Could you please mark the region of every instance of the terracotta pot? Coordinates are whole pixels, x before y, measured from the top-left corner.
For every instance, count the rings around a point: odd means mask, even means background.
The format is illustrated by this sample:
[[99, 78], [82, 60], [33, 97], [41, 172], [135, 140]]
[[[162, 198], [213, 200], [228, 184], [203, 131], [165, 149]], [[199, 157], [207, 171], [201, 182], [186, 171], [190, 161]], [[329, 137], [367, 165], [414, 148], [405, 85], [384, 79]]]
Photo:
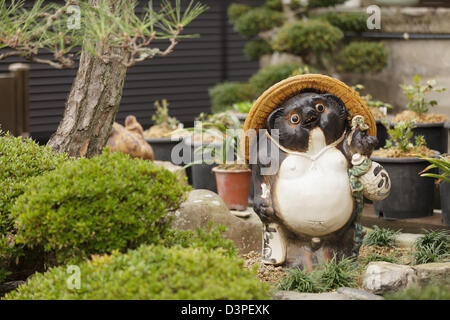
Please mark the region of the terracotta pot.
[[225, 203], [230, 210], [236, 210], [243, 211], [247, 209], [248, 205], [248, 199], [250, 190], [251, 170], [225, 170], [216, 168], [212, 168], [213, 172], [215, 173], [218, 193]]

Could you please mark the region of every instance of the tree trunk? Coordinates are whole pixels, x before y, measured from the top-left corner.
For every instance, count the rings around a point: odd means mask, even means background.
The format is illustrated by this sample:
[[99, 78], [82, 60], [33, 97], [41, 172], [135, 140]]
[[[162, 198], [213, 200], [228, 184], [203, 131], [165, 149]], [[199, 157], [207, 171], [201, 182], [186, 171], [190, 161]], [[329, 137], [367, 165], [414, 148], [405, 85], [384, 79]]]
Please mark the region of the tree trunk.
[[99, 58], [93, 56], [86, 52], [82, 52], [78, 72], [67, 101], [63, 118], [57, 130], [48, 143], [51, 149], [56, 152], [65, 152], [74, 157], [91, 157], [100, 153], [106, 144], [121, 100], [123, 87], [126, 75], [126, 67], [117, 62], [106, 63]]
[[[110, 134], [121, 99], [127, 68], [117, 61], [112, 60], [107, 63], [83, 49], [77, 74], [67, 101], [63, 118], [56, 131], [47, 143], [54, 152], [66, 152], [69, 156], [78, 157], [91, 157], [100, 153], [106, 144]], [[111, 49], [99, 42], [97, 46], [102, 46], [103, 52], [107, 52], [117, 55], [122, 55], [122, 49]], [[110, 9], [116, 16], [121, 14], [114, 5], [114, 0], [109, 0], [111, 4]], [[88, 0], [92, 6], [98, 5], [98, 0]]]

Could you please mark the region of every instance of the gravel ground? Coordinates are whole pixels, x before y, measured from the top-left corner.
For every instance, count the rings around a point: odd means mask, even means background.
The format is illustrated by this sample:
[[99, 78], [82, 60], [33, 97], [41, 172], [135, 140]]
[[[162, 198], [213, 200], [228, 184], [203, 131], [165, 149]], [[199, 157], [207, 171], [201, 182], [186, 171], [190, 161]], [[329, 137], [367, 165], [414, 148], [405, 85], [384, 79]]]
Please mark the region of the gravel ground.
[[258, 266], [258, 276], [259, 280], [270, 283], [274, 285], [278, 283], [286, 274], [282, 267], [278, 267], [271, 265], [266, 265], [261, 262], [261, 254], [252, 250], [251, 252], [242, 256], [245, 260], [244, 267], [248, 269], [252, 269], [253, 267]]

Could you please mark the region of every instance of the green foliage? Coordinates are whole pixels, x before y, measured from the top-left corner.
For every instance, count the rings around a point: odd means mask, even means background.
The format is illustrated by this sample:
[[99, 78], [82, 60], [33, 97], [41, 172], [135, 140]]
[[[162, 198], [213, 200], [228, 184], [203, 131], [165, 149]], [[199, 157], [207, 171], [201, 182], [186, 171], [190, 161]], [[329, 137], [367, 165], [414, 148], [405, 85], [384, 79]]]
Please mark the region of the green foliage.
[[141, 246], [137, 250], [122, 254], [116, 252], [109, 256], [96, 256], [90, 261], [84, 262], [79, 265], [82, 278], [79, 289], [69, 289], [67, 285], [67, 268], [63, 266], [51, 269], [43, 274], [36, 274], [24, 285], [7, 295], [6, 299], [14, 300], [27, 299], [114, 300], [118, 299], [131, 300], [164, 300], [169, 299], [184, 300], [223, 299], [244, 300], [269, 299], [268, 285], [261, 282], [256, 278], [255, 272], [243, 269], [243, 260], [225, 255], [219, 250], [209, 251], [203, 248], [174, 248]]
[[266, 0], [264, 6], [266, 8], [272, 10], [279, 11], [283, 11], [283, 7], [282, 0]]
[[291, 76], [291, 74], [301, 66], [300, 64], [296, 63], [283, 63], [280, 64], [269, 66], [260, 70], [250, 78], [249, 83], [254, 89], [257, 97], [263, 93], [263, 92], [273, 85]]
[[314, 68], [307, 65], [303, 65], [293, 71], [291, 75], [292, 76], [302, 75], [307, 74], [312, 74], [317, 73], [317, 70]]
[[407, 122], [397, 122], [393, 128], [389, 128], [388, 124], [383, 124], [386, 126], [388, 134], [390, 138], [386, 140], [385, 148], [390, 149], [388, 148], [396, 149], [407, 152], [417, 147], [422, 146], [427, 144], [423, 136], [416, 136], [414, 142], [412, 142], [413, 134], [414, 136], [412, 129], [415, 127], [413, 121]]
[[167, 100], [164, 98], [161, 102], [157, 101], [153, 102], [156, 109], [156, 113], [152, 116], [152, 120], [153, 120], [155, 125], [157, 125], [167, 127], [171, 129], [176, 129], [179, 123], [179, 122], [176, 118], [172, 117], [169, 116], [169, 110], [168, 108], [169, 104]]
[[411, 286], [407, 288], [397, 292], [384, 295], [384, 298], [388, 300], [450, 300], [450, 281], [447, 280], [442, 282], [433, 282], [424, 287], [418, 286]]
[[419, 115], [423, 115], [429, 111], [428, 107], [437, 105], [437, 100], [426, 100], [426, 95], [433, 92], [442, 92], [446, 90], [445, 88], [441, 87], [436, 87], [436, 83], [435, 79], [427, 81], [425, 84], [421, 84], [421, 78], [417, 73], [414, 78], [414, 85], [401, 85], [404, 94], [408, 99], [407, 108], [412, 111], [417, 113]]
[[252, 107], [254, 103], [255, 102], [249, 101], [245, 102], [242, 102], [236, 103], [233, 105], [233, 109], [241, 113], [248, 113]]
[[380, 72], [387, 64], [387, 59], [388, 55], [385, 47], [382, 42], [353, 42], [347, 46], [339, 53], [338, 58], [339, 63], [338, 68], [339, 71], [364, 73], [371, 72]]
[[209, 94], [211, 101], [211, 108], [213, 113], [218, 113], [230, 109], [232, 105], [239, 102], [253, 100], [256, 95], [254, 89], [251, 85], [245, 83], [237, 82], [225, 82], [215, 86], [209, 90]]
[[309, 53], [324, 54], [322, 53], [331, 52], [336, 48], [336, 44], [343, 38], [343, 34], [341, 30], [333, 26], [328, 22], [317, 19], [313, 19], [313, 20], [301, 21], [285, 24], [279, 31], [273, 43], [273, 48], [277, 51], [290, 53], [296, 55], [303, 56]]
[[308, 8], [315, 8], [324, 7], [335, 6], [343, 3], [348, 0], [308, 0]]
[[[421, 158], [426, 160], [432, 164], [430, 165], [421, 172], [421, 176], [426, 177], [430, 177], [438, 179], [438, 182], [445, 181], [450, 184], [450, 156], [440, 156], [438, 159], [434, 158], [425, 157], [421, 157]], [[437, 168], [440, 170], [441, 174], [425, 173], [426, 172], [430, 170]]]
[[382, 261], [386, 262], [393, 263], [397, 264], [399, 261], [399, 259], [393, 255], [392, 254], [388, 255], [381, 255], [373, 253], [372, 253], [367, 256], [361, 259], [361, 261], [364, 266], [370, 263], [371, 262], [377, 262]]
[[281, 290], [291, 290], [301, 292], [324, 292], [333, 290], [342, 287], [355, 287], [357, 284], [357, 266], [354, 260], [350, 258], [345, 258], [339, 259], [335, 254], [331, 260], [316, 267], [312, 272], [308, 273], [299, 269], [291, 269], [286, 277], [282, 279], [278, 287]]
[[421, 264], [428, 263], [439, 262], [450, 257], [450, 233], [445, 230], [440, 231], [427, 231], [424, 235], [417, 239], [415, 244], [414, 259], [414, 264]]
[[395, 231], [385, 228], [381, 228], [377, 226], [373, 226], [373, 230], [369, 232], [364, 238], [364, 244], [368, 246], [394, 247], [396, 246], [396, 238], [400, 233], [400, 231]]
[[320, 279], [317, 272], [313, 272], [309, 273], [298, 268], [294, 268], [289, 270], [286, 276], [281, 281], [278, 286], [279, 290], [293, 291], [311, 293], [315, 293], [322, 292], [325, 290], [320, 283]]
[[219, 249], [223, 249], [223, 254], [231, 256], [236, 256], [238, 252], [233, 241], [229, 239], [225, 238], [224, 234], [226, 230], [226, 227], [221, 225], [215, 225], [211, 221], [207, 228], [203, 229], [199, 227], [194, 231], [173, 229], [166, 235], [162, 241], [162, 244], [167, 247], [176, 247], [176, 246], [184, 248], [204, 248], [211, 251]]
[[327, 291], [332, 289], [336, 289], [340, 287], [353, 287], [357, 285], [356, 277], [357, 275], [356, 269], [356, 265], [353, 259], [349, 258], [343, 258], [338, 261], [337, 257], [335, 254], [330, 262], [323, 264], [320, 279]]
[[367, 19], [367, 14], [360, 12], [344, 12], [340, 13], [334, 12], [329, 12], [329, 13], [318, 15], [312, 17], [328, 21], [332, 25], [338, 28], [344, 32], [363, 32], [368, 28], [366, 23]]
[[235, 31], [244, 36], [253, 37], [257, 35], [263, 31], [269, 30], [275, 27], [283, 24], [284, 20], [283, 14], [280, 12], [263, 8], [255, 8], [243, 14], [235, 21], [234, 26]]
[[123, 250], [134, 248], [143, 243], [156, 243], [167, 233], [169, 226], [167, 213], [177, 209], [183, 200], [188, 187], [179, 184], [176, 175], [145, 160], [133, 159], [121, 152], [111, 153], [106, 149], [103, 154], [89, 159], [82, 159], [66, 163], [45, 175], [30, 180], [24, 194], [16, 201], [11, 214], [16, 218], [17, 230], [16, 241], [30, 247], [42, 246], [45, 251], [55, 255], [58, 263], [88, 257], [92, 254], [109, 253], [116, 249]]
[[233, 3], [228, 7], [228, 11], [227, 12], [229, 20], [231, 23], [235, 23], [241, 16], [252, 10], [252, 7], [247, 5], [237, 3]]
[[272, 48], [268, 42], [262, 39], [256, 39], [247, 42], [244, 48], [244, 53], [249, 59], [254, 61], [258, 60], [261, 56], [272, 53], [273, 49]]

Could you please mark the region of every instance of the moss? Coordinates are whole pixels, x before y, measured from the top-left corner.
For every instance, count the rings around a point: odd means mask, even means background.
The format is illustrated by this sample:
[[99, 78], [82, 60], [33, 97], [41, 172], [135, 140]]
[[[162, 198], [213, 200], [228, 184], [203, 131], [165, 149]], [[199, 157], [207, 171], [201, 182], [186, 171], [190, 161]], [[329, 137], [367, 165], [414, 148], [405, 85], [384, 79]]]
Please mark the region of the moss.
[[226, 82], [219, 84], [209, 90], [209, 95], [211, 99], [211, 108], [214, 113], [218, 113], [232, 108], [233, 104], [240, 102], [253, 100], [255, 98], [255, 94], [254, 90], [252, 86], [248, 84], [239, 82]]
[[388, 55], [385, 47], [382, 42], [353, 42], [347, 46], [339, 53], [338, 58], [339, 65], [338, 66], [339, 71], [364, 73], [371, 72], [380, 72], [387, 64], [387, 59]]
[[17, 241], [30, 247], [40, 246], [47, 252], [54, 254], [57, 263], [88, 257], [92, 254], [109, 253], [116, 249], [123, 250], [134, 248], [143, 243], [156, 243], [168, 232], [169, 226], [167, 213], [177, 209], [183, 200], [188, 187], [178, 184], [176, 175], [147, 161], [139, 159], [132, 159], [127, 155], [120, 153], [110, 153], [107, 149], [103, 154], [89, 159], [82, 159], [64, 164], [51, 172], [30, 180], [23, 195], [16, 201], [11, 214], [16, 218], [17, 232]]
[[251, 60], [255, 61], [259, 60], [260, 57], [266, 54], [269, 54], [273, 52], [272, 48], [268, 42], [262, 39], [257, 39], [247, 42], [244, 48], [244, 54]]
[[54, 268], [43, 274], [36, 274], [24, 285], [7, 295], [6, 299], [14, 300], [31, 299], [83, 299], [114, 300], [118, 299], [153, 300], [178, 299], [176, 300], [223, 299], [269, 299], [268, 286], [257, 280], [255, 272], [243, 269], [243, 260], [236, 257], [225, 256], [221, 251], [208, 251], [204, 248], [173, 248], [141, 246], [137, 250], [122, 254], [116, 252], [109, 256], [95, 256], [89, 261], [79, 264], [81, 277], [80, 289], [69, 289], [67, 285], [68, 274], [65, 266]]
[[249, 83], [254, 89], [257, 97], [263, 93], [263, 92], [273, 85], [291, 76], [293, 72], [301, 67], [301, 64], [297, 63], [283, 63], [281, 64], [273, 65], [259, 70], [257, 73], [250, 78]]
[[249, 37], [257, 36], [260, 32], [272, 29], [273, 28], [282, 25], [284, 20], [282, 13], [277, 11], [271, 10], [264, 8], [255, 8], [243, 14], [235, 21], [234, 26], [235, 31], [244, 36]]
[[291, 53], [292, 54], [302, 56], [312, 53], [316, 53], [321, 54], [332, 51], [336, 48], [336, 44], [343, 38], [343, 34], [341, 30], [333, 26], [328, 22], [318, 19], [312, 19], [314, 20], [302, 21], [298, 21], [294, 23], [285, 24], [279, 31], [276, 38], [273, 43], [273, 48], [278, 51]]

